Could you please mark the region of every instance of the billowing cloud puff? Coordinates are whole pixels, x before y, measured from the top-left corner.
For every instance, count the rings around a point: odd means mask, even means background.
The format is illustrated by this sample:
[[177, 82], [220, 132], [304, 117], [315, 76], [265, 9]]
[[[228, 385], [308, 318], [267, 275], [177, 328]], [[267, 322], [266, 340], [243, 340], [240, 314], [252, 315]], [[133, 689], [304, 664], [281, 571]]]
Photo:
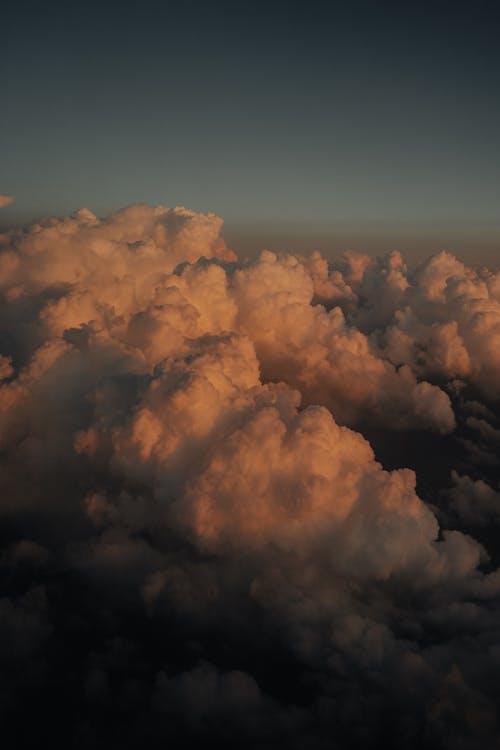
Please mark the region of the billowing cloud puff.
[[495, 490], [483, 480], [479, 479], [474, 481], [466, 475], [462, 476], [453, 471], [452, 476], [453, 485], [447, 492], [451, 510], [461, 521], [473, 526], [486, 526], [500, 523], [500, 492]]
[[288, 256], [280, 260], [273, 254], [266, 252], [254, 266], [236, 272], [234, 284], [241, 327], [254, 341], [265, 379], [284, 380], [300, 390], [306, 403], [320, 403], [329, 407], [337, 419], [345, 424], [356, 425], [365, 420], [373, 420], [394, 429], [429, 427], [446, 433], [454, 428], [454, 419], [447, 394], [428, 383], [419, 383], [408, 367], [395, 368], [389, 361], [375, 354], [367, 337], [359, 329], [348, 325], [341, 309], [335, 306], [329, 313], [322, 305], [312, 305], [313, 282], [306, 269], [294, 256]]
[[397, 366], [409, 365], [418, 378], [428, 378], [432, 381], [444, 382], [458, 378], [476, 387], [484, 397], [495, 400], [499, 399], [498, 374], [500, 366], [498, 340], [500, 321], [500, 278], [498, 272], [469, 268], [447, 253], [443, 252], [428, 260], [410, 274], [397, 253], [366, 264], [361, 275], [353, 278], [349, 268], [350, 258], [330, 272], [337, 279], [339, 272], [357, 298], [357, 305], [349, 305], [342, 297], [338, 303], [344, 306], [349, 320], [369, 335], [378, 352]]
[[[5, 545], [0, 561], [4, 679], [0, 692], [7, 730], [19, 725], [21, 713], [32, 704], [38, 733], [63, 736], [76, 746], [196, 746], [209, 741], [245, 747], [492, 747], [497, 735], [497, 678], [499, 651], [498, 447], [500, 432], [498, 397], [498, 274], [469, 268], [443, 253], [410, 273], [398, 252], [379, 259], [351, 254], [331, 265], [317, 253], [307, 258], [265, 252], [254, 262], [241, 264], [220, 237], [221, 219], [180, 208], [133, 206], [100, 219], [85, 209], [66, 219], [51, 219], [1, 236], [0, 410], [0, 507]], [[56, 703], [67, 718], [55, 731], [49, 708]], [[19, 740], [33, 740], [26, 725]]]

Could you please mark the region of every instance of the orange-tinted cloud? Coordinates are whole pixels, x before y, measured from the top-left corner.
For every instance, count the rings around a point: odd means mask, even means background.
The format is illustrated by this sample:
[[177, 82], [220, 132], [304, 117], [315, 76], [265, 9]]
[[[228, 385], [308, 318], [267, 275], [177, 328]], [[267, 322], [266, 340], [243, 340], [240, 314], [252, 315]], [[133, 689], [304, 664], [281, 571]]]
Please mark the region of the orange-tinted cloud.
[[[385, 699], [398, 703], [394, 722], [418, 741], [424, 724], [437, 747], [445, 729], [453, 742], [465, 733], [490, 739], [495, 733], [496, 680], [490, 679], [487, 665], [498, 649], [498, 556], [485, 529], [497, 520], [498, 491], [480, 467], [498, 467], [499, 274], [470, 269], [444, 253], [410, 273], [398, 252], [377, 260], [351, 254], [332, 265], [322, 258], [263, 253], [254, 263], [240, 264], [221, 238], [221, 219], [180, 208], [131, 206], [101, 220], [85, 209], [66, 219], [51, 219], [2, 235], [0, 261], [2, 317], [0, 324], [0, 512], [8, 538], [0, 569], [8, 585], [0, 605], [9, 627], [1, 657], [18, 676], [13, 693], [39, 692], [40, 684], [61, 685], [61, 665], [72, 657], [84, 714], [91, 718], [97, 706], [129, 706], [141, 736], [146, 722], [157, 734], [234, 740], [242, 723], [252, 743], [273, 746], [297, 736], [298, 746], [323, 747], [325, 736], [342, 744], [348, 730], [342, 716], [362, 716], [364, 738], [384, 734], [376, 707]], [[288, 668], [309, 697], [300, 704], [287, 698]], [[445, 468], [447, 487], [425, 469], [437, 460]], [[399, 443], [411, 447], [396, 461]], [[341, 709], [330, 710], [333, 695]]]

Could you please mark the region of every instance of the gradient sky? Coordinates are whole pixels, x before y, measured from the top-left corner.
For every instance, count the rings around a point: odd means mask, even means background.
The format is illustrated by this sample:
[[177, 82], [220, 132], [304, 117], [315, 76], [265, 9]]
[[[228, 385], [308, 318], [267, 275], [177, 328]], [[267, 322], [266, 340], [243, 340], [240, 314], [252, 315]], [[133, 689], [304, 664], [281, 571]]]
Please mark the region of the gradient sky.
[[397, 246], [409, 252], [432, 252], [441, 247], [491, 261], [500, 257], [499, 197], [500, 193], [500, 85], [499, 4], [495, 2], [436, 2], [429, 3], [218, 2], [68, 3], [12, 3], [4, 14], [0, 54], [2, 73], [0, 192], [17, 196], [16, 204], [2, 211], [2, 224], [21, 221], [43, 214], [64, 214], [84, 205], [100, 215], [131, 202], [163, 203], [218, 213], [225, 219], [227, 239], [249, 252], [263, 244], [295, 249], [317, 246], [326, 251], [348, 247], [372, 251]]

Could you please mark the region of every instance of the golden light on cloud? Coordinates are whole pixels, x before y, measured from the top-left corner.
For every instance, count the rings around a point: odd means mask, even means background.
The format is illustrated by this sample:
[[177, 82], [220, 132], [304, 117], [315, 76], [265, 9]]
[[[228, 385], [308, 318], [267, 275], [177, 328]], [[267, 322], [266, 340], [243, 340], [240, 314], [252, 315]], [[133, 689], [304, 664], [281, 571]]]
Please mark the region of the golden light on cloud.
[[[399, 252], [376, 259], [350, 253], [331, 264], [321, 257], [264, 252], [251, 263], [240, 263], [221, 237], [222, 220], [185, 209], [134, 205], [100, 219], [87, 210], [5, 233], [0, 239], [0, 284], [2, 303], [0, 378], [1, 514], [12, 530], [0, 567], [11, 587], [2, 602], [8, 626], [6, 660], [18, 668], [63, 648], [74, 655], [87, 715], [112, 703], [122, 674], [131, 671], [130, 712], [158, 735], [192, 736], [208, 722], [214, 735], [243, 715], [254, 740], [298, 736], [305, 746], [322, 746], [313, 730], [324, 701], [337, 694], [347, 714], [385, 691], [409, 722], [423, 711], [439, 711], [444, 699], [455, 708], [469, 690], [493, 727], [495, 684], [478, 680], [478, 650], [455, 635], [473, 627], [476, 638], [490, 639], [499, 586], [498, 561], [483, 528], [500, 523], [497, 489], [492, 480], [498, 464], [500, 381], [500, 274], [468, 267], [444, 252], [410, 272]], [[289, 700], [283, 658], [300, 684], [321, 673], [308, 705]], [[16, 691], [37, 690], [40, 673], [57, 683], [62, 656], [21, 678]], [[324, 735], [343, 737], [336, 713], [325, 717]], [[375, 714], [365, 719], [374, 736], [383, 731]], [[275, 638], [282, 652], [274, 664], [269, 645]], [[439, 644], [428, 649], [426, 637], [439, 629]], [[448, 732], [463, 732], [460, 722], [445, 725]]]

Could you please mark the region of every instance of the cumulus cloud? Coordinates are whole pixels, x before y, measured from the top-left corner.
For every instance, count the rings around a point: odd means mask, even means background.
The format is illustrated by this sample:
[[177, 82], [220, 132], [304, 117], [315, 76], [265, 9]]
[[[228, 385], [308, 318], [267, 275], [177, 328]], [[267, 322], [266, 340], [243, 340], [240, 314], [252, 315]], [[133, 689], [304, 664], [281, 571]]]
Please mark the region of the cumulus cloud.
[[7, 673], [0, 695], [7, 722], [13, 729], [27, 701], [46, 688], [37, 712], [38, 731], [50, 733], [47, 708], [54, 700], [65, 707], [64, 733], [76, 747], [197, 744], [210, 741], [247, 747], [433, 747], [488, 747], [497, 734], [496, 664], [500, 647], [498, 623], [499, 549], [492, 528], [498, 526], [498, 346], [500, 281], [494, 271], [469, 269], [448, 254], [437, 255], [410, 273], [399, 252], [377, 259], [351, 253], [332, 264], [316, 253], [309, 257], [264, 253], [252, 263], [241, 263], [221, 238], [221, 219], [183, 209], [136, 205], [100, 219], [85, 209], [65, 219], [48, 219], [0, 237], [1, 322], [0, 327], [0, 511], [7, 545], [0, 559]]
[[15, 200], [14, 196], [12, 196], [0, 194], [0, 208], [6, 207], [12, 204]]
[[[409, 365], [417, 377], [444, 382], [459, 378], [476, 387], [485, 399], [498, 400], [498, 340], [500, 320], [500, 277], [498, 271], [469, 268], [448, 253], [443, 252], [426, 261], [414, 271], [409, 274], [398, 253], [368, 263], [361, 277], [353, 281], [352, 289], [358, 296], [358, 305], [348, 309], [350, 319], [370, 336], [379, 352], [397, 366]], [[350, 279], [349, 272], [344, 271], [344, 278]]]
[[306, 267], [293, 256], [280, 258], [266, 251], [255, 265], [235, 272], [234, 283], [241, 327], [254, 342], [265, 379], [276, 380], [283, 379], [300, 390], [307, 403], [320, 403], [330, 408], [337, 420], [345, 424], [356, 425], [365, 420], [371, 420], [394, 429], [429, 427], [441, 432], [451, 431], [455, 425], [448, 397], [444, 392], [428, 383], [418, 383], [409, 367], [396, 367], [373, 350], [367, 337], [356, 327], [349, 325], [341, 309], [337, 306], [328, 312], [323, 305], [313, 305], [314, 285]]

